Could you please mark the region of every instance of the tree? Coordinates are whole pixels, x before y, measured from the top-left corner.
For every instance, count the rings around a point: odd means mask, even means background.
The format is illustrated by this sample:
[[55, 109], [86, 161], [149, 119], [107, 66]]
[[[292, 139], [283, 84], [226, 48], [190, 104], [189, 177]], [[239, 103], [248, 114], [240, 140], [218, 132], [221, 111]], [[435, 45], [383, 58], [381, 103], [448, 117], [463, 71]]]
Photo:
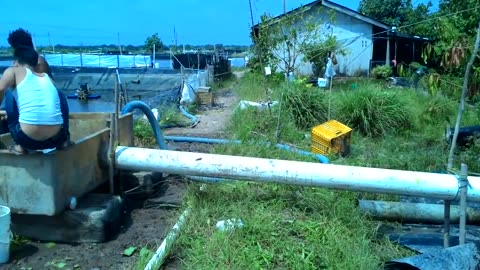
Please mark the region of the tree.
[[252, 39], [254, 39], [256, 56], [264, 65], [266, 64], [280, 68], [286, 74], [293, 72], [298, 68], [299, 60], [300, 56], [305, 54], [308, 49], [319, 41], [321, 29], [321, 23], [316, 15], [317, 14], [307, 13], [309, 10], [302, 7], [295, 12], [288, 13], [280, 17], [275, 18], [265, 13], [261, 18], [257, 33], [253, 33]]
[[424, 47], [423, 56], [425, 62], [429, 61], [437, 64], [446, 72], [452, 72], [456, 74], [463, 74], [466, 62], [472, 51], [471, 44], [473, 44], [476, 33], [476, 26], [480, 19], [480, 9], [477, 0], [441, 0], [438, 12], [432, 16], [434, 19], [428, 25], [432, 30], [431, 36], [434, 42]]
[[145, 51], [149, 53], [154, 51], [153, 50], [153, 49], [155, 45], [155, 52], [157, 52], [163, 50], [164, 45], [160, 38], [159, 39], [158, 33], [156, 33], [146, 39], [145, 44]]
[[390, 26], [402, 27], [398, 31], [416, 35], [426, 36], [432, 31], [424, 24], [419, 24], [417, 23], [427, 19], [430, 14], [430, 9], [432, 6], [431, 2], [424, 4], [419, 4], [418, 6], [414, 7], [412, 0], [362, 0], [359, 7], [359, 12], [364, 15], [370, 17]]
[[306, 47], [305, 53], [305, 57], [304, 61], [312, 63], [313, 76], [318, 77], [323, 77], [323, 73], [325, 69], [326, 65], [326, 61], [329, 52], [335, 52], [341, 55], [345, 55], [347, 51], [343, 49], [339, 49], [339, 44], [336, 38], [332, 35], [328, 35], [326, 38], [316, 43], [310, 45]]

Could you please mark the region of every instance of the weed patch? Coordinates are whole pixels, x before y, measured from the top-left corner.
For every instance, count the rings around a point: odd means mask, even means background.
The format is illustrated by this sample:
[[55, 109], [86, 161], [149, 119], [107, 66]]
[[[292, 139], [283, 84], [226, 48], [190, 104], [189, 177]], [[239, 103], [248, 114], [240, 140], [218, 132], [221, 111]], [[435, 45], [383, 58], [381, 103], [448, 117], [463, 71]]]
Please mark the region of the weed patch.
[[[238, 181], [238, 182], [214, 184], [204, 186], [194, 183], [189, 184], [186, 198], [193, 210], [173, 252], [181, 259], [182, 266], [187, 269], [379, 269], [387, 260], [413, 255], [411, 251], [389, 241], [386, 237], [376, 234], [381, 222], [374, 221], [362, 214], [356, 205], [358, 199], [398, 200], [398, 196], [337, 191], [319, 188]], [[344, 83], [342, 91], [334, 91], [332, 95], [332, 118], [345, 123], [354, 129], [351, 155], [344, 158], [332, 154], [331, 161], [335, 164], [430, 172], [444, 172], [448, 150], [445, 140], [445, 126], [449, 119], [455, 119], [458, 103], [446, 97], [427, 97], [410, 90], [387, 91], [378, 83], [348, 81]], [[211, 153], [310, 162], [319, 162], [312, 158], [276, 148], [275, 143], [289, 143], [301, 149], [309, 150], [310, 140], [307, 135], [312, 127], [327, 120], [328, 94], [317, 88], [310, 88], [301, 83], [287, 83], [264, 78], [254, 73], [247, 73], [234, 89], [238, 98], [252, 101], [281, 100], [282, 104], [263, 111], [255, 109], [238, 110], [233, 113], [230, 123], [226, 128], [231, 138], [241, 140], [243, 144], [217, 145], [211, 148]], [[468, 163], [472, 171], [480, 172], [477, 154], [480, 149], [480, 141], [470, 148], [457, 153], [456, 161]], [[216, 222], [232, 218], [241, 219], [245, 226], [225, 233], [216, 228]], [[477, 124], [480, 119], [478, 109], [467, 107], [462, 125]], [[149, 127], [147, 135], [144, 131], [135, 132], [145, 140], [151, 132]]]
[[391, 133], [398, 133], [404, 130], [412, 129], [414, 116], [411, 106], [411, 101], [408, 94], [402, 92], [384, 91], [378, 87], [366, 87], [354, 91], [350, 91], [341, 93], [336, 96], [336, 105], [338, 109], [337, 117], [342, 121], [362, 134], [371, 137], [381, 137]]

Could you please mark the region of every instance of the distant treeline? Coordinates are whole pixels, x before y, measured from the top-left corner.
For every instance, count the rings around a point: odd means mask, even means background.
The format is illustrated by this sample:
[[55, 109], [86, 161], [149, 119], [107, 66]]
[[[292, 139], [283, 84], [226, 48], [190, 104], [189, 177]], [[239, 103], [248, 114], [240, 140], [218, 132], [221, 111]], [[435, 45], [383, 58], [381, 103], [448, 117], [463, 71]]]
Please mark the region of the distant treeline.
[[[88, 45], [68, 46], [59, 44], [54, 46], [37, 46], [37, 50], [42, 53], [89, 53], [112, 54], [120, 54], [120, 49], [118, 45], [110, 44], [112, 45]], [[214, 44], [204, 45], [196, 45], [184, 44], [186, 45], [170, 46], [165, 46], [157, 51], [159, 53], [167, 51], [171, 51], [178, 53], [185, 51], [214, 51], [225, 52], [229, 54], [235, 54], [244, 52], [249, 50], [250, 46]], [[147, 54], [152, 53], [146, 51], [144, 45], [127, 45], [125, 46], [121, 46], [122, 54]], [[11, 53], [10, 48], [5, 46], [0, 46], [0, 55], [10, 55]]]

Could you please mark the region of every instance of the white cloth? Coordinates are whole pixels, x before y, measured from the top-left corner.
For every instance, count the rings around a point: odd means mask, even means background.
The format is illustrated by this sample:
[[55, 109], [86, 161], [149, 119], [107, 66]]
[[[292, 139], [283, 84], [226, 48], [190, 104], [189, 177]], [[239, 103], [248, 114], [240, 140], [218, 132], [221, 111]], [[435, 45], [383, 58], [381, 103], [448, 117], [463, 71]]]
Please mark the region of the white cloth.
[[326, 69], [325, 74], [325, 78], [329, 79], [330, 78], [336, 76], [336, 72], [335, 72], [333, 63], [330, 57], [329, 57], [327, 61]]

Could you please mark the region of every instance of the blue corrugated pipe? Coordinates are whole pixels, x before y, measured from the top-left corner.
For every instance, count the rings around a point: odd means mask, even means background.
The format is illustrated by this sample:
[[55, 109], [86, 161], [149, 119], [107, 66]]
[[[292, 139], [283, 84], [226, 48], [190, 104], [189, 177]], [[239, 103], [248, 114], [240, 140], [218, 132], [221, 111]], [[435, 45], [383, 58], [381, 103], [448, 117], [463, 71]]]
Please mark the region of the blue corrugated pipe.
[[[168, 141], [197, 143], [218, 144], [240, 144], [243, 143], [239, 140], [217, 139], [208, 138], [194, 137], [171, 136], [167, 136], [164, 138]], [[320, 154], [316, 154], [302, 150], [297, 149], [293, 147], [283, 144], [276, 144], [277, 148], [297, 153], [301, 155], [307, 156], [311, 156], [317, 159], [322, 163], [328, 164], [330, 159]]]
[[199, 123], [199, 121], [197, 117], [187, 112], [187, 110], [181, 105], [180, 104], [179, 108], [182, 114], [188, 118], [192, 120], [192, 125], [195, 126]]
[[121, 114], [125, 114], [129, 113], [137, 109], [141, 110], [146, 116], [152, 128], [158, 145], [160, 149], [164, 150], [168, 150], [167, 146], [158, 122], [155, 116], [151, 110], [148, 105], [143, 102], [139, 101], [132, 101], [128, 103], [122, 108]]
[[[217, 139], [213, 138], [186, 137], [176, 136], [163, 136], [159, 123], [148, 105], [140, 101], [131, 101], [123, 107], [121, 114], [126, 114], [138, 109], [142, 111], [146, 115], [149, 122], [152, 127], [159, 148], [163, 150], [169, 150], [165, 140], [179, 142], [207, 143], [210, 144], [241, 144], [240, 140]], [[294, 148], [290, 146], [282, 144], [276, 144], [276, 147], [285, 150], [295, 152], [302, 155], [315, 157], [322, 163], [329, 164], [329, 159], [323, 155], [315, 154]], [[220, 182], [226, 180], [221, 178], [207, 177], [201, 177], [191, 176], [192, 180], [201, 180], [205, 182]], [[189, 114], [189, 118], [198, 123], [198, 119], [194, 116]], [[180, 106], [181, 110], [185, 112], [184, 108]]]

